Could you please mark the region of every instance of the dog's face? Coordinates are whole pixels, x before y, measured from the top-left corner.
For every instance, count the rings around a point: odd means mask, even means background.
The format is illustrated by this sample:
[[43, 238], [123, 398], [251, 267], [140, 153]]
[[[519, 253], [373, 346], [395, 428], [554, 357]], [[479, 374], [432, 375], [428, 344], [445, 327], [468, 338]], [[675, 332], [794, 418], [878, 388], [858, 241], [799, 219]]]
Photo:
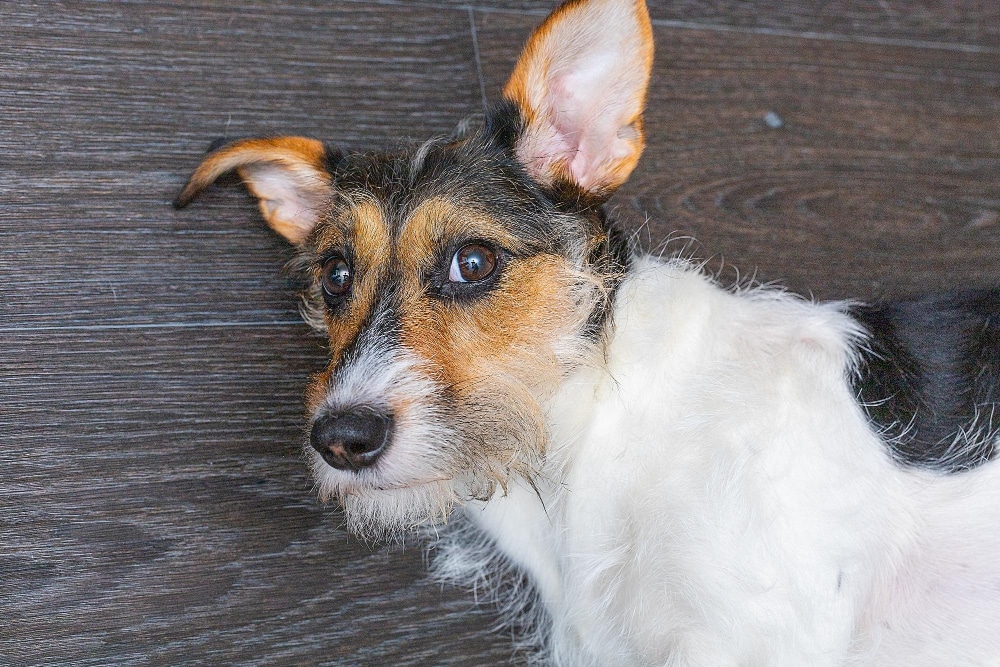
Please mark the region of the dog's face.
[[627, 259], [624, 244], [606, 223], [600, 204], [629, 175], [642, 150], [641, 112], [652, 52], [648, 20], [643, 2], [573, 1], [554, 13], [532, 37], [499, 103], [476, 131], [396, 153], [342, 155], [313, 140], [292, 137], [238, 141], [209, 153], [177, 201], [182, 206], [223, 172], [238, 169], [271, 226], [300, 248], [299, 266], [312, 278], [305, 299], [306, 319], [329, 335], [330, 365], [313, 379], [307, 392], [312, 467], [322, 495], [341, 498], [352, 530], [375, 537], [446, 516], [457, 500], [488, 497], [514, 475], [532, 476], [546, 452], [545, 404], [567, 373], [597, 349], [614, 290]]

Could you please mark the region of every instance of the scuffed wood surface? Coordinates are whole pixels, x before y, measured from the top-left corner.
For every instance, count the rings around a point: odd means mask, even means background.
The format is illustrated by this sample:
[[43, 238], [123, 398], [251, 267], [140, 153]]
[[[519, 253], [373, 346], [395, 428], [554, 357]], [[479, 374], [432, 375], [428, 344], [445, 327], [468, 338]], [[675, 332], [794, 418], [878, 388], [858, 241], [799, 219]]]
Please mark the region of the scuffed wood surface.
[[[697, 29], [679, 29], [655, 25], [656, 62], [645, 121], [648, 148], [635, 174], [615, 198], [620, 214], [654, 249], [670, 236], [669, 250], [689, 246], [698, 257], [710, 259], [728, 281], [747, 274], [823, 298], [873, 298], [923, 293], [960, 286], [1000, 284], [1000, 47], [989, 53]], [[529, 32], [536, 18], [484, 12], [476, 18], [478, 43], [485, 56], [482, 63], [487, 90], [500, 87], [518, 54], [502, 46]], [[780, 119], [780, 127], [768, 127], [769, 113]]]
[[[908, 44], [969, 52], [996, 52], [1000, 44], [1000, 6], [992, 0], [840, 0], [797, 2], [774, 0], [747, 1], [743, 0], [647, 0], [653, 24], [663, 27], [689, 29], [709, 28], [715, 31], [772, 35], [786, 34], [800, 38], [861, 43]], [[529, 13], [543, 18], [557, 4], [549, 0], [497, 0], [489, 3], [460, 0], [445, 0], [438, 3], [456, 7], [474, 5], [483, 13]], [[406, 5], [408, 0], [380, 0], [384, 4]]]
[[[554, 3], [534, 0], [463, 2], [93, 2], [0, 4], [0, 463], [0, 665], [172, 664], [493, 665], [519, 661], [490, 607], [475, 607], [471, 595], [429, 582], [419, 547], [371, 550], [342, 532], [337, 510], [315, 502], [302, 457], [301, 394], [308, 375], [323, 367], [323, 345], [298, 322], [293, 283], [281, 270], [290, 252], [261, 222], [253, 204], [238, 188], [212, 188], [191, 209], [175, 213], [168, 203], [211, 140], [223, 136], [305, 133], [358, 149], [445, 132], [496, 93], [531, 28]], [[993, 2], [723, 3], [651, 2], [659, 51], [647, 119], [649, 149], [634, 178], [614, 201], [623, 219], [652, 247], [681, 248], [692, 235], [696, 254], [733, 268], [825, 297], [873, 297], [1000, 282], [1000, 17]], [[766, 125], [768, 111], [781, 118], [781, 128]]]
[[420, 548], [373, 551], [343, 533], [338, 513], [315, 502], [302, 455], [301, 396], [308, 374], [323, 368], [323, 347], [299, 321], [292, 283], [281, 271], [290, 253], [261, 223], [253, 205], [238, 188], [214, 189], [180, 215], [168, 203], [214, 137], [295, 133], [326, 137], [353, 148], [443, 132], [482, 106], [468, 12], [341, 3], [85, 2], [0, 5], [0, 201], [0, 585], [0, 664], [106, 665], [269, 664], [407, 665], [504, 663], [511, 654], [510, 641], [492, 632], [493, 610], [476, 607], [467, 594], [428, 581]]

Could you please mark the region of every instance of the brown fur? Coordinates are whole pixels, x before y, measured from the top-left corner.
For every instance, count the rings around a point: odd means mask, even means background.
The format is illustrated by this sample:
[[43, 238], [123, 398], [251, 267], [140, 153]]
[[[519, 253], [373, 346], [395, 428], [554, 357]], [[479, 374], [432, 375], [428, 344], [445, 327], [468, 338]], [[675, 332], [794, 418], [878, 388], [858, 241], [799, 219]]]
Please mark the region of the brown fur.
[[[380, 275], [387, 271], [386, 264], [392, 253], [392, 245], [382, 210], [373, 198], [364, 198], [350, 206], [347, 220], [341, 224], [332, 223], [325, 226], [316, 241], [316, 256], [320, 257], [334, 250], [351, 247], [354, 261], [354, 283], [352, 287], [352, 295], [347, 308], [336, 312], [326, 311], [327, 328], [332, 367], [336, 367], [344, 350], [358, 335], [365, 321], [375, 306]], [[318, 281], [320, 265], [316, 263], [314, 281]]]
[[[330, 180], [325, 168], [326, 151], [322, 143], [316, 140], [302, 137], [275, 137], [237, 141], [212, 151], [197, 168], [173, 204], [179, 208], [186, 206], [200, 192], [226, 172], [236, 170], [252, 193], [257, 197], [262, 215], [272, 228], [294, 243], [302, 243], [315, 224], [318, 211], [330, 194]], [[262, 171], [280, 172], [288, 178], [290, 190], [294, 188], [295, 195], [310, 205], [302, 207], [305, 217], [296, 219], [281, 208], [282, 196], [262, 187], [258, 178]]]
[[546, 347], [538, 342], [556, 339], [568, 320], [574, 319], [573, 304], [567, 302], [567, 267], [564, 258], [551, 255], [540, 255], [511, 263], [498, 288], [482, 299], [470, 305], [424, 298], [405, 305], [402, 323], [402, 343], [440, 370], [442, 380], [461, 395], [463, 386], [482, 377], [490, 370], [501, 370], [528, 353], [537, 363], [538, 350]]
[[[432, 140], [414, 149], [387, 153], [330, 155], [317, 140], [291, 137], [238, 141], [209, 153], [176, 200], [181, 207], [226, 170], [239, 171], [269, 224], [301, 250], [296, 265], [309, 279], [303, 315], [329, 337], [330, 363], [309, 384], [305, 399], [311, 421], [366, 411], [377, 412], [394, 426], [383, 456], [359, 470], [334, 468], [309, 449], [321, 497], [340, 497], [352, 528], [372, 537], [443, 517], [462, 498], [486, 498], [517, 476], [532, 482], [546, 450], [545, 406], [566, 374], [583, 363], [599, 363], [600, 344], [610, 316], [612, 297], [628, 262], [627, 245], [607, 222], [600, 205], [629, 174], [642, 151], [641, 112], [652, 53], [648, 16], [641, 2], [630, 0], [625, 9], [617, 0], [573, 0], [555, 13], [531, 39], [504, 93], [506, 99], [489, 110], [482, 127], [452, 140]], [[589, 11], [611, 18], [638, 47], [636, 59], [613, 59], [609, 70], [593, 66], [605, 55], [604, 42], [589, 31], [579, 64], [566, 59], [554, 42], [576, 39]], [[484, 243], [497, 251], [496, 270], [478, 283], [451, 282], [448, 269], [455, 253], [467, 243]], [[352, 285], [344, 295], [323, 295], [323, 262], [337, 253], [351, 265]], [[586, 105], [583, 116], [563, 123], [563, 105], [580, 95]], [[563, 68], [571, 68], [578, 90], [566, 91]], [[575, 133], [574, 121], [596, 124], [600, 131]], [[613, 94], [605, 103], [600, 88], [606, 84]]]

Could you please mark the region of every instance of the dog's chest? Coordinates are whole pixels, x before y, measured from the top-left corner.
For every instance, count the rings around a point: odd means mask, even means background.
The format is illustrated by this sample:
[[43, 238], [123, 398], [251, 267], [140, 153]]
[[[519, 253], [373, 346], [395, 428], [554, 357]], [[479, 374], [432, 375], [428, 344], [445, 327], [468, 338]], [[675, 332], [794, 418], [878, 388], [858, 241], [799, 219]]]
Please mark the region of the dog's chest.
[[842, 654], [852, 641], [853, 623], [871, 586], [871, 560], [894, 550], [885, 541], [905, 542], [908, 531], [895, 506], [890, 462], [867, 426], [843, 381], [850, 325], [835, 311], [793, 301], [760, 303], [723, 292], [695, 274], [676, 267], [647, 266], [623, 290], [606, 369], [584, 371], [570, 380], [550, 411], [553, 446], [540, 496], [525, 486], [492, 501], [476, 519], [514, 561], [530, 572], [553, 619], [551, 646], [558, 664], [657, 664], [686, 657], [694, 664], [730, 664], [758, 655], [776, 664]]

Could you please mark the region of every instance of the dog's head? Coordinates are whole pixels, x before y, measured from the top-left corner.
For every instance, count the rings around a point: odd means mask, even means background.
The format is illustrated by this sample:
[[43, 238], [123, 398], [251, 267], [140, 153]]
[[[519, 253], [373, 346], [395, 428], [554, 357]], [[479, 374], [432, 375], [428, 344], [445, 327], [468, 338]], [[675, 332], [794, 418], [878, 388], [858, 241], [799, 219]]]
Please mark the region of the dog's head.
[[235, 141], [210, 152], [176, 201], [182, 207], [224, 172], [236, 170], [254, 195], [268, 224], [300, 249], [300, 263], [313, 285], [305, 296], [307, 318], [329, 336], [329, 367], [314, 378], [307, 393], [312, 466], [322, 495], [340, 497], [353, 530], [375, 536], [446, 516], [456, 500], [488, 497], [514, 475], [532, 476], [546, 448], [545, 404], [567, 373], [597, 349], [614, 290], [627, 262], [626, 245], [606, 221], [601, 205], [632, 171], [643, 149], [642, 112], [652, 58], [651, 28], [643, 0], [572, 0], [555, 11], [531, 37], [499, 102], [489, 110], [480, 128], [401, 152], [343, 155], [312, 139], [288, 137]]

